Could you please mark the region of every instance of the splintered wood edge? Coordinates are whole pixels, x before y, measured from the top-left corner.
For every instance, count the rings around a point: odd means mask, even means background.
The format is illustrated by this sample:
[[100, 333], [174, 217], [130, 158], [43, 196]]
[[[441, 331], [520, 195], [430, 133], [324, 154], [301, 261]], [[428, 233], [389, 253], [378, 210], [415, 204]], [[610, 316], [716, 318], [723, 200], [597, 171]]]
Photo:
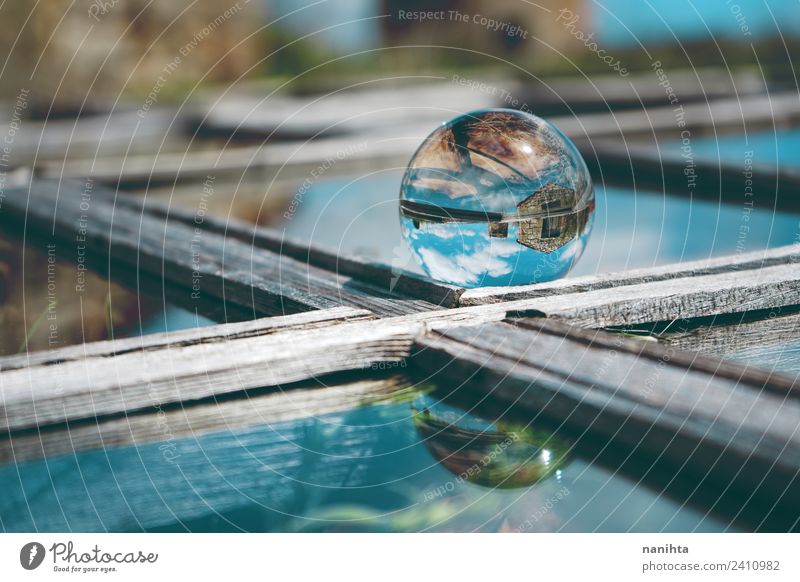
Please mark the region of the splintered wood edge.
[[649, 283], [667, 280], [760, 269], [766, 267], [800, 262], [800, 244], [794, 244], [761, 251], [715, 258], [619, 272], [562, 279], [545, 283], [522, 286], [470, 288], [461, 295], [460, 302], [461, 306], [481, 305], [560, 294], [575, 293]]
[[125, 338], [93, 342], [53, 349], [0, 357], [0, 371], [36, 366], [57, 364], [69, 361], [94, 357], [111, 357], [130, 352], [184, 346], [203, 343], [218, 342], [241, 338], [267, 335], [281, 331], [315, 329], [347, 321], [353, 321], [377, 318], [371, 311], [341, 306], [329, 309], [318, 310], [283, 316], [268, 317], [245, 321], [192, 328]]
[[153, 406], [179, 402], [188, 403], [206, 398], [243, 393], [247, 390], [293, 384], [341, 372], [369, 372], [373, 364], [383, 362], [400, 362], [406, 358], [412, 341], [425, 321], [432, 326], [453, 326], [503, 318], [503, 310], [442, 310], [380, 320], [381, 326], [370, 320], [347, 322], [318, 329], [286, 330], [270, 334], [175, 346], [168, 345], [150, 350], [137, 350], [109, 357], [98, 357], [58, 362], [46, 366], [12, 369], [0, 372], [0, 431], [12, 432], [82, 419], [105, 416], [139, 410], [153, 410]]

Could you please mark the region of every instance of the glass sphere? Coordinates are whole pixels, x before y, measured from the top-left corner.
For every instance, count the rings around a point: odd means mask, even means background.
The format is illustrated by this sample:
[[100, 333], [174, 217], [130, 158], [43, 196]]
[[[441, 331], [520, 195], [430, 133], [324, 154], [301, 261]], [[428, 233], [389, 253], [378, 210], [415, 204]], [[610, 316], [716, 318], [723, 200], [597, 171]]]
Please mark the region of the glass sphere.
[[595, 203], [591, 179], [585, 163], [574, 144], [554, 126], [541, 118], [517, 110], [489, 109], [468, 113], [443, 124], [427, 137], [411, 159], [402, 181], [400, 196], [400, 218], [403, 235], [414, 256], [431, 278], [465, 287], [519, 285], [551, 280], [564, 276], [581, 255], [590, 231]]
[[427, 395], [421, 395], [412, 404], [413, 422], [425, 445], [436, 460], [451, 473], [472, 484], [490, 488], [512, 488], [527, 487], [552, 476], [560, 479], [561, 469], [568, 464], [572, 443], [547, 430], [534, 428], [530, 425], [499, 420], [490, 422], [443, 403]]

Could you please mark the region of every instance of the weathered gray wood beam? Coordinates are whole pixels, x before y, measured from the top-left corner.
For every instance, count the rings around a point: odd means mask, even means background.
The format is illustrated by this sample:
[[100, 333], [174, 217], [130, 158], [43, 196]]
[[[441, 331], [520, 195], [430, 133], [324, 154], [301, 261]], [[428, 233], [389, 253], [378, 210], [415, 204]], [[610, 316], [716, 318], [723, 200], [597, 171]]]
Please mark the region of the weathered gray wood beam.
[[199, 224], [194, 225], [145, 212], [139, 207], [117, 203], [113, 194], [94, 186], [88, 199], [81, 184], [34, 180], [28, 189], [7, 190], [0, 216], [0, 221], [13, 228], [25, 228], [27, 236], [53, 238], [68, 249], [60, 255], [78, 257], [77, 248], [83, 247], [87, 261], [107, 266], [111, 278], [115, 269], [133, 270], [157, 277], [169, 283], [193, 290], [199, 295], [211, 296], [261, 313], [280, 314], [345, 305], [368, 309], [379, 315], [393, 315], [438, 308], [434, 304], [381, 290], [368, 282], [326, 270], [268, 250], [258, 248], [239, 239], [205, 229]]
[[[472, 108], [455, 108], [452, 104], [430, 119], [419, 119], [420, 108], [409, 108], [391, 123], [382, 122], [380, 116], [365, 117], [359, 125], [339, 135], [335, 131], [344, 114], [338, 109], [329, 121], [307, 131], [304, 138], [294, 141], [256, 146], [236, 146], [217, 151], [190, 151], [101, 157], [96, 156], [38, 163], [36, 170], [42, 177], [83, 179], [89, 177], [103, 183], [126, 188], [204, 179], [210, 173], [218, 177], [250, 177], [266, 179], [279, 175], [286, 178], [305, 176], [324, 160], [336, 158], [336, 171], [353, 170], [368, 164], [372, 167], [379, 162], [396, 165], [405, 163], [418, 145], [438, 123]], [[800, 107], [794, 93], [788, 92], [768, 95], [752, 95], [683, 104], [682, 125], [677, 124], [675, 106], [640, 108], [620, 112], [606, 111], [554, 117], [550, 120], [571, 138], [583, 144], [584, 155], [591, 164], [598, 160], [613, 174], [630, 172], [611, 147], [606, 157], [603, 145], [593, 146], [591, 142], [601, 138], [619, 139], [640, 136], [680, 134], [685, 129], [696, 131], [743, 131], [789, 123], [800, 119]], [[214, 126], [223, 133], [256, 135], [261, 139], [273, 138], [279, 126], [290, 127], [285, 114], [265, 120], [248, 108], [225, 107], [228, 111], [222, 120], [211, 117], [206, 120], [206, 127]], [[783, 179], [787, 183], [795, 179], [793, 172], [786, 172]], [[323, 137], [325, 128], [332, 129], [330, 137]], [[364, 108], [356, 105], [356, 109], [363, 114]]]
[[262, 337], [281, 332], [314, 330], [345, 322], [375, 319], [375, 315], [366, 310], [343, 307], [338, 307], [283, 316], [269, 317], [252, 320], [132, 337], [87, 343], [50, 350], [39, 351], [0, 357], [0, 371], [39, 366], [48, 366], [72, 361], [98, 357], [111, 358], [127, 353], [182, 347], [201, 344], [222, 343], [233, 340], [254, 337]]
[[772, 308], [766, 311], [747, 312], [701, 318], [680, 319], [630, 326], [608, 327], [606, 331], [635, 336], [680, 348], [720, 356], [743, 353], [752, 348], [760, 350], [773, 346], [778, 352], [782, 345], [800, 340], [800, 306]]
[[754, 270], [779, 265], [800, 265], [800, 244], [740, 254], [631, 270], [555, 280], [550, 282], [524, 286], [486, 287], [466, 290], [460, 297], [459, 304], [465, 306], [503, 302], [561, 294], [578, 293], [683, 278]]
[[[255, 247], [277, 253], [346, 277], [367, 281], [373, 286], [385, 292], [392, 292], [427, 301], [443, 307], [457, 307], [464, 288], [443, 283], [381, 263], [340, 255], [318, 245], [287, 236], [279, 230], [232, 219], [224, 220], [206, 215], [203, 221], [203, 229], [248, 243]], [[171, 207], [160, 201], [149, 200], [144, 205], [146, 212], [187, 224], [194, 224], [195, 216], [185, 209]], [[137, 208], [142, 204], [139, 200], [126, 198], [119, 203]]]
[[5, 424], [0, 420], [0, 429], [13, 430], [47, 422], [62, 422], [75, 417], [118, 413], [126, 410], [146, 408], [149, 401], [186, 401], [263, 386], [275, 386], [342, 371], [366, 370], [375, 362], [399, 362], [406, 359], [413, 337], [427, 328], [457, 326], [470, 322], [495, 321], [505, 317], [558, 319], [590, 328], [698, 317], [800, 304], [800, 274], [793, 265], [778, 265], [771, 267], [622, 286], [610, 293], [606, 290], [557, 295], [447, 310], [431, 311], [384, 319], [377, 325], [373, 322], [346, 323], [321, 330], [291, 332], [235, 339], [224, 342], [165, 347], [159, 350], [130, 352], [111, 358], [88, 358], [40, 368], [18, 369], [0, 373], [0, 388], [4, 395]]
[[800, 270], [793, 263], [763, 268], [657, 281], [564, 295], [552, 295], [536, 299], [512, 301], [503, 304], [510, 316], [556, 318], [584, 327], [603, 327], [694, 318], [762, 310], [800, 304]]
[[[151, 154], [145, 153], [135, 155], [46, 161], [36, 164], [37, 174], [44, 178], [84, 179], [90, 177], [100, 183], [123, 189], [139, 188], [188, 182], [203, 182], [210, 174], [217, 180], [259, 180], [265, 183], [277, 178], [285, 180], [297, 179], [301, 182], [324, 161], [332, 157], [337, 160], [335, 172], [354, 171], [364, 168], [365, 163], [374, 164], [380, 160], [394, 164], [405, 163], [415, 147], [410, 140], [378, 141], [356, 135], [306, 143], [300, 142], [269, 144], [258, 146], [233, 146], [220, 150], [205, 150]], [[337, 156], [338, 152], [353, 152], [346, 155]]]
[[[451, 390], [472, 390], [487, 398], [525, 412], [533, 420], [546, 419], [585, 438], [611, 442], [625, 450], [645, 456], [653, 462], [666, 459], [676, 467], [693, 466], [697, 476], [723, 485], [736, 484], [755, 494], [774, 499], [797, 494], [800, 484], [800, 399], [796, 379], [771, 375], [750, 378], [746, 367], [717, 360], [714, 371], [706, 368], [710, 360], [703, 359], [701, 365], [676, 359], [676, 351], [637, 340], [595, 332], [596, 340], [557, 322], [530, 321], [525, 330], [505, 323], [439, 330], [417, 338], [410, 360], [413, 372], [427, 380], [433, 378], [447, 384]], [[660, 357], [647, 351], [662, 348]]]
[[[83, 419], [151, 409], [173, 403], [189, 403], [205, 398], [236, 393], [241, 395], [248, 389], [283, 386], [342, 372], [361, 372], [368, 375], [375, 363], [384, 368], [400, 367], [408, 354], [414, 337], [430, 327], [463, 325], [501, 319], [504, 310], [440, 310], [382, 319], [379, 325], [372, 321], [358, 321], [319, 328], [291, 328], [266, 335], [228, 337], [223, 341], [186, 341], [150, 349], [129, 351], [109, 357], [102, 351], [90, 357], [58, 361], [57, 356], [39, 355], [36, 359], [50, 364], [0, 371], [0, 432], [10, 432]], [[226, 327], [208, 327], [199, 337], [208, 337], [212, 333], [225, 337]]]
[[754, 95], [692, 103], [682, 105], [681, 117], [683, 124], [679, 125], [675, 105], [610, 113], [594, 113], [555, 120], [559, 128], [571, 138], [578, 140], [603, 137], [615, 138], [632, 137], [637, 135], [680, 136], [682, 131], [689, 130], [693, 133], [709, 133], [726, 131], [739, 132], [789, 125], [800, 119], [800, 105], [796, 92], [788, 91], [761, 95]]
[[745, 364], [733, 364], [727, 360], [695, 351], [678, 349], [674, 346], [623, 336], [621, 342], [618, 335], [600, 330], [585, 329], [567, 325], [562, 322], [537, 319], [512, 319], [506, 321], [520, 328], [538, 332], [544, 329], [556, 334], [562, 329], [571, 341], [617, 352], [630, 354], [657, 362], [669, 362], [672, 366], [694, 372], [701, 372], [774, 391], [781, 396], [792, 394], [800, 399], [800, 392], [795, 391], [800, 384], [800, 379], [774, 371], [766, 370]]

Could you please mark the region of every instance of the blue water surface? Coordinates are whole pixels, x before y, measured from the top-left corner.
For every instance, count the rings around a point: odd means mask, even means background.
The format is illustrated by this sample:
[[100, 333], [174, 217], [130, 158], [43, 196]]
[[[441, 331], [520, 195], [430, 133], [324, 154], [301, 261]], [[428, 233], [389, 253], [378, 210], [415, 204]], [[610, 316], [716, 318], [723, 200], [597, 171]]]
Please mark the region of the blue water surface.
[[[514, 488], [485, 487], [460, 479], [435, 458], [413, 422], [413, 410], [408, 402], [383, 402], [363, 406], [342, 412], [210, 433], [171, 441], [84, 452], [0, 467], [0, 529], [10, 531], [436, 531], [719, 531], [738, 527], [653, 490], [621, 474], [579, 456], [569, 457], [543, 480]], [[486, 447], [472, 455], [472, 463], [480, 468]], [[539, 456], [550, 455], [545, 445]]]

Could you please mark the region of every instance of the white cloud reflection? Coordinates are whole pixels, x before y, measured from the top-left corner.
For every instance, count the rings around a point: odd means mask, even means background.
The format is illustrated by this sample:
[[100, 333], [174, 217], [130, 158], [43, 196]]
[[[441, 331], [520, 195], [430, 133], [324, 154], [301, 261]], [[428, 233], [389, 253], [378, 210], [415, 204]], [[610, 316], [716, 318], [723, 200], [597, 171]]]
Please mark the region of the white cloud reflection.
[[515, 242], [509, 241], [495, 240], [483, 245], [479, 249], [464, 253], [454, 253], [446, 256], [431, 247], [421, 247], [418, 251], [421, 258], [434, 278], [450, 281], [455, 284], [470, 285], [477, 285], [483, 277], [499, 277], [510, 274], [513, 269], [514, 263], [508, 259], [521, 251], [522, 247]]

